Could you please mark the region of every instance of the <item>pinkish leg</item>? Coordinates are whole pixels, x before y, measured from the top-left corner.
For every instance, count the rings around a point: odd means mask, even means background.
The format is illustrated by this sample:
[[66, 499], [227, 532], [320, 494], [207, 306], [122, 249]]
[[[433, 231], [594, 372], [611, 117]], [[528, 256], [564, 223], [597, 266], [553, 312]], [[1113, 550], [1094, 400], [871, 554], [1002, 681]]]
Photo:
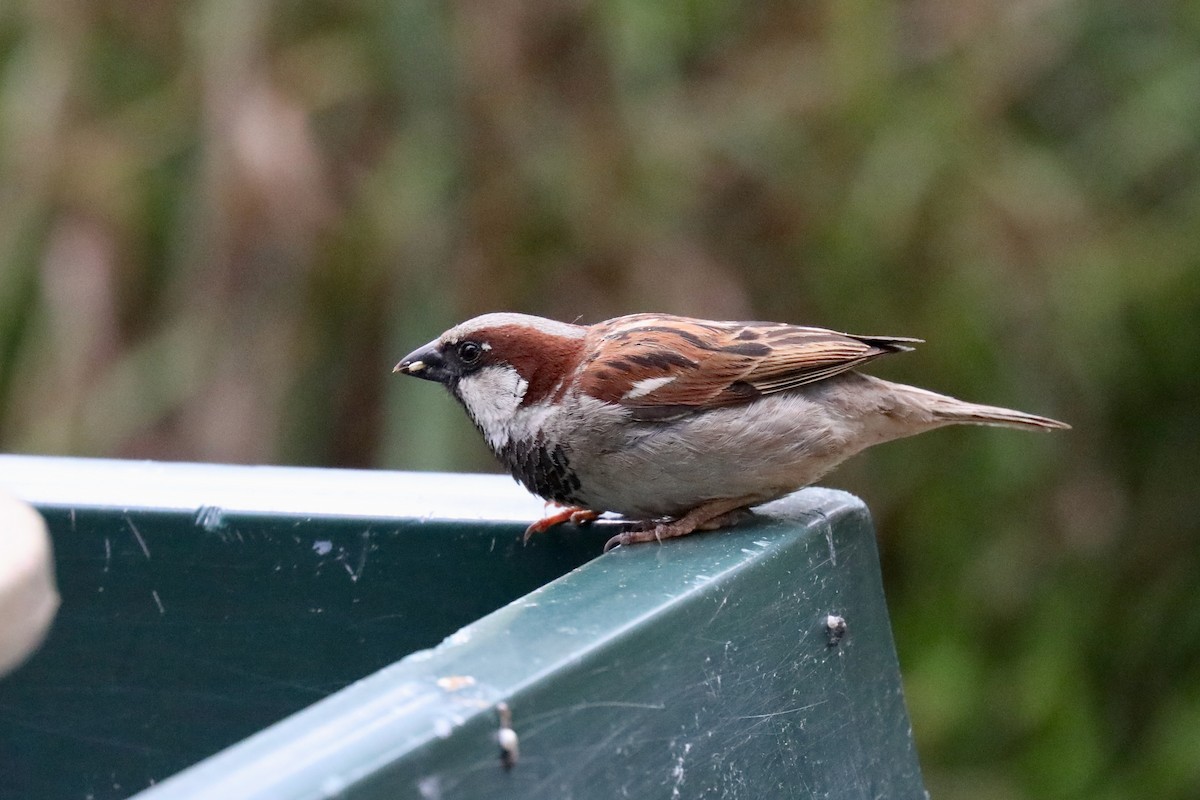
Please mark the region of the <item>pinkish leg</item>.
[[598, 517], [600, 513], [581, 507], [568, 507], [536, 521], [527, 527], [523, 537], [523, 542], [527, 543], [534, 534], [542, 533], [555, 526], [569, 521], [577, 525], [592, 521]]
[[677, 520], [659, 523], [644, 530], [633, 530], [624, 532], [610, 538], [604, 547], [604, 553], [619, 545], [626, 545], [675, 538], [687, 535], [699, 530], [711, 530], [732, 524], [743, 518], [747, 512], [748, 498], [736, 498], [711, 501], [695, 508]]

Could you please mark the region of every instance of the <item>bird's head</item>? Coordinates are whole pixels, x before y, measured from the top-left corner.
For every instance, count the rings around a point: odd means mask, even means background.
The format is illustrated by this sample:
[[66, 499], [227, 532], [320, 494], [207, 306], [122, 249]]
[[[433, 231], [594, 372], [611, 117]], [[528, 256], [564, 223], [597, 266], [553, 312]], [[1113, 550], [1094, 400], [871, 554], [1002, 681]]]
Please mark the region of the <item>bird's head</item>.
[[587, 328], [529, 315], [510, 313], [490, 313], [471, 319], [448, 330], [433, 341], [409, 354], [395, 366], [393, 371], [441, 383], [461, 402], [495, 450], [508, 441], [513, 419], [519, 410], [552, 402], [562, 391], [574, 373], [582, 354]]

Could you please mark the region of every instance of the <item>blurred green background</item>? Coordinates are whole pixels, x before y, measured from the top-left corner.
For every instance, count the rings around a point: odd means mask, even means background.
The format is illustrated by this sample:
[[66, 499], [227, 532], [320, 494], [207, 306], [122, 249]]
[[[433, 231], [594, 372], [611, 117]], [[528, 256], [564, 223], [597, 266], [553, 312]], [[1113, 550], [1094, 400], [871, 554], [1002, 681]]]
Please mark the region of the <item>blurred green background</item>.
[[1051, 437], [981, 429], [948, 430], [871, 451], [825, 481], [863, 495], [875, 512], [907, 695], [927, 781], [936, 799], [1200, 797], [1200, 226], [1200, 2], [1039, 0], [834, 0], [786, 3], [721, 0], [393, 0], [270, 3], [251, 0], [17, 0], [0, 4], [0, 446], [9, 451], [170, 459], [467, 470], [496, 469], [464, 415], [437, 387], [389, 374], [397, 358], [462, 318], [502, 308], [588, 321], [640, 310], [783, 320], [928, 339], [918, 352], [872, 366], [881, 376], [1070, 420], [1076, 430]]

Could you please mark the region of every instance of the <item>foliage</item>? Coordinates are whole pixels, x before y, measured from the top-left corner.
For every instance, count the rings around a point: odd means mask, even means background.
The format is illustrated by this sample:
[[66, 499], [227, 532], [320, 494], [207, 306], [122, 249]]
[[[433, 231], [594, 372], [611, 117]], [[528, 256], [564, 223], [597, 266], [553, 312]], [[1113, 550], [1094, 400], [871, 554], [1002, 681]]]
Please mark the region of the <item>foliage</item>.
[[876, 512], [908, 697], [929, 786], [937, 798], [1193, 797], [1200, 793], [1200, 608], [1193, 599], [1200, 562], [1196, 482], [1200, 413], [1200, 5], [1175, 0], [733, 2], [729, 0], [450, 3], [349, 0], [304, 3], [21, 0], [0, 6], [0, 444], [8, 450], [181, 459], [457, 469], [492, 468], [466, 419], [432, 387], [388, 375], [395, 358], [465, 316], [501, 307], [584, 321], [649, 308], [715, 317], [752, 316], [927, 338], [920, 352], [879, 365], [879, 373], [967, 397], [1067, 418], [1076, 430], [1053, 438], [982, 430], [947, 431], [880, 449], [851, 463], [830, 481], [863, 494]]

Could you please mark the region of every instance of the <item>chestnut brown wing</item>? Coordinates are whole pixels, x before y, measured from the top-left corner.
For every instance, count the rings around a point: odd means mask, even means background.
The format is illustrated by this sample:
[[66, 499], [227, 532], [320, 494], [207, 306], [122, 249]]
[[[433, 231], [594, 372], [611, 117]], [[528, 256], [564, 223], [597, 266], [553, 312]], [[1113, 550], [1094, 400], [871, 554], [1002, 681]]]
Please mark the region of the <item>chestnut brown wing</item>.
[[700, 410], [746, 402], [763, 395], [792, 389], [837, 375], [885, 354], [907, 350], [918, 340], [898, 337], [855, 336], [825, 329], [772, 323], [714, 322], [658, 315], [634, 315], [594, 326], [588, 362], [581, 378], [581, 390], [594, 397], [631, 408], [639, 419], [667, 419]]

